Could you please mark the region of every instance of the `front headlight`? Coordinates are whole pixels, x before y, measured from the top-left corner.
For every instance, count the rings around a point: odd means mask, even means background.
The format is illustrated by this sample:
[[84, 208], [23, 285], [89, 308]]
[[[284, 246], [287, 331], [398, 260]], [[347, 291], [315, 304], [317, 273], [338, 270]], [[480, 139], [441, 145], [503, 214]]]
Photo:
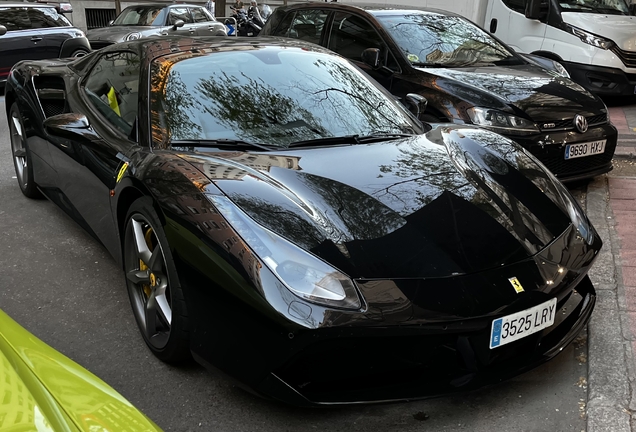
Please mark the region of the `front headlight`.
[[499, 111], [487, 108], [474, 107], [466, 110], [473, 124], [481, 126], [503, 134], [522, 135], [534, 134], [540, 132], [535, 124], [528, 120]]
[[134, 32], [129, 34], [128, 34], [125, 39], [125, 41], [131, 41], [136, 40], [141, 38], [141, 34], [138, 32]]
[[602, 49], [607, 50], [612, 49], [614, 42], [601, 36], [594, 34], [579, 28], [568, 24], [563, 24], [566, 31], [576, 36], [583, 42]]
[[72, 37], [75, 38], [85, 37], [85, 35], [83, 31], [79, 30], [73, 30], [71, 33]]
[[595, 231], [581, 207], [580, 205], [563, 184], [553, 176], [553, 182], [560, 193], [563, 201], [567, 209], [568, 214], [573, 224], [577, 229], [580, 235], [589, 246], [593, 244]]
[[258, 224], [234, 204], [226, 196], [207, 195], [208, 199], [213, 203], [219, 212], [230, 224], [243, 240], [262, 261], [292, 293], [310, 302], [326, 306], [355, 310], [360, 309], [361, 302], [353, 282], [349, 277], [317, 257], [307, 252], [278, 235]]
[[568, 78], [570, 78], [570, 76], [568, 72], [565, 68], [560, 62], [556, 61], [554, 61], [554, 68], [557, 73], [562, 76]]

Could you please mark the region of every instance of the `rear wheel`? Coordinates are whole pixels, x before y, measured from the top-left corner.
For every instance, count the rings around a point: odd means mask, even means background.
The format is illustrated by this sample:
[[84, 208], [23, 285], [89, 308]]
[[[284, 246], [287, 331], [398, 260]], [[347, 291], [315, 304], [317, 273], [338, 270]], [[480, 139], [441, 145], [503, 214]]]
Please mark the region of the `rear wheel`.
[[71, 57], [82, 57], [88, 54], [89, 52], [83, 49], [77, 49], [79, 50], [75, 50], [71, 55]]
[[40, 198], [41, 195], [34, 180], [31, 155], [28, 147], [24, 125], [22, 119], [17, 103], [13, 103], [9, 112], [9, 127], [12, 153], [17, 180], [21, 190], [24, 195], [30, 198]]
[[129, 296], [134, 314], [144, 340], [155, 356], [168, 363], [176, 363], [189, 358], [188, 322], [185, 302], [167, 241], [157, 214], [152, 205], [152, 199], [145, 197], [134, 202], [128, 212], [124, 240], [124, 264]]

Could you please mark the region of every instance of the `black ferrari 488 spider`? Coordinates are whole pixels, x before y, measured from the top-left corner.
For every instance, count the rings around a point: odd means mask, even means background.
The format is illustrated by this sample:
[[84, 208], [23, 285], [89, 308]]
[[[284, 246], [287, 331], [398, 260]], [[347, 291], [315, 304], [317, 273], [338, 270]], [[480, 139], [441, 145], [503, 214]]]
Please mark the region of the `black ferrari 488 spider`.
[[[18, 183], [26, 197], [47, 196], [100, 241], [122, 266], [134, 314], [150, 351], [166, 362], [177, 362], [191, 355], [201, 363], [217, 367], [260, 395], [298, 405], [407, 400], [471, 389], [518, 374], [556, 356], [589, 321], [596, 295], [587, 273], [602, 245], [599, 237], [570, 193], [529, 153], [505, 137], [471, 126], [452, 124], [421, 124], [410, 110], [345, 59], [315, 45], [290, 40], [262, 39], [241, 40], [165, 37], [114, 45], [76, 60], [29, 61], [16, 64], [7, 81], [5, 98]], [[425, 106], [423, 98], [410, 94], [405, 102], [416, 112]]]

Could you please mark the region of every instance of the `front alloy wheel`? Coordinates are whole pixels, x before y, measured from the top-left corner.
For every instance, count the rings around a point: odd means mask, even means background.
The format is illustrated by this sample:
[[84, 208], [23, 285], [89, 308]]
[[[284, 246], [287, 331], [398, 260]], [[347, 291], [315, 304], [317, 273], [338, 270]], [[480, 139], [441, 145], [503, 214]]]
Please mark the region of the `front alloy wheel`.
[[145, 341], [156, 356], [165, 362], [174, 362], [182, 360], [188, 356], [185, 305], [164, 235], [155, 212], [149, 200], [141, 199], [134, 203], [129, 212], [124, 244], [125, 260], [125, 269], [130, 300], [135, 317]]
[[21, 190], [24, 195], [30, 198], [37, 198], [41, 196], [36, 184], [33, 180], [33, 170], [31, 162], [31, 156], [26, 141], [26, 135], [24, 126], [20, 112], [16, 102], [10, 107], [9, 121], [9, 125], [12, 155], [17, 179]]

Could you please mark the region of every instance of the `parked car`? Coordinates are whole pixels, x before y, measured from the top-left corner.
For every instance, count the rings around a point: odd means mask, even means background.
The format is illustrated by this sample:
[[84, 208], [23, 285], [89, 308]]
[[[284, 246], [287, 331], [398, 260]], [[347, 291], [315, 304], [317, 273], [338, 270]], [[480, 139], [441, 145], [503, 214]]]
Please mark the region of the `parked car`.
[[3, 395], [3, 401], [0, 410], [0, 428], [7, 431], [110, 431], [125, 430], [138, 432], [161, 431], [161, 429], [112, 388], [90, 372], [44, 343], [31, 334], [0, 309], [0, 389]]
[[115, 43], [134, 40], [144, 37], [159, 35], [208, 36], [227, 36], [227, 30], [225, 25], [217, 21], [211, 13], [202, 5], [153, 3], [131, 6], [124, 9], [108, 27], [93, 29], [86, 32], [92, 49], [99, 49]]
[[84, 34], [80, 29], [73, 27], [66, 17], [58, 12], [55, 5], [24, 3], [0, 3], [0, 87], [4, 84], [12, 66], [20, 60], [34, 60], [52, 58], [79, 57], [90, 52], [90, 47]]
[[[18, 185], [28, 198], [44, 193], [101, 242], [123, 268], [134, 315], [147, 346], [159, 359], [175, 363], [191, 354], [203, 364], [216, 366], [259, 394], [298, 405], [404, 400], [475, 388], [523, 372], [555, 356], [586, 326], [595, 303], [595, 291], [587, 273], [601, 247], [601, 240], [574, 198], [537, 160], [511, 140], [490, 131], [463, 124], [423, 124], [385, 90], [347, 60], [317, 45], [280, 38], [164, 38], [116, 44], [72, 62], [23, 62], [10, 73], [5, 100]], [[423, 100], [413, 94], [407, 98], [422, 110]]]
[[[611, 170], [613, 156], [617, 142], [617, 130], [610, 124], [606, 107], [600, 99], [569, 79], [563, 67], [552, 60], [518, 54], [505, 44], [464, 18], [448, 12], [408, 7], [329, 3], [301, 3], [277, 8], [262, 30], [261, 35], [272, 35], [300, 39], [322, 45], [346, 57], [371, 75], [395, 95], [404, 100], [407, 93], [418, 93], [430, 102], [422, 120], [475, 124], [508, 136], [530, 151], [562, 181], [588, 178]], [[548, 70], [537, 65], [546, 61], [555, 66]]]

